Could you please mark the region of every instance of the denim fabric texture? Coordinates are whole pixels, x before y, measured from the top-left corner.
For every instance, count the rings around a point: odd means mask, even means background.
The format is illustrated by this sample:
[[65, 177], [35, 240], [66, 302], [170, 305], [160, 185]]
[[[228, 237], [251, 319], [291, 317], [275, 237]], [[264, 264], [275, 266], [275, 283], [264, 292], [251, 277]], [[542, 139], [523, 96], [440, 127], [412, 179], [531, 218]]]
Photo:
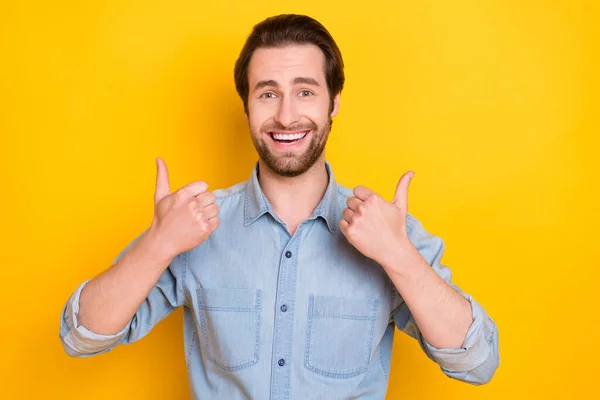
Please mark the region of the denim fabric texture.
[[[396, 328], [416, 339], [425, 353], [449, 377], [477, 385], [490, 380], [499, 363], [497, 326], [478, 303], [451, 282], [451, 270], [440, 262], [445, 248], [442, 240], [426, 231], [417, 219], [410, 214], [407, 221], [407, 232], [411, 241], [435, 271], [466, 298], [472, 306], [473, 321], [461, 349], [438, 349], [423, 339], [408, 308], [381, 266], [356, 250], [339, 230], [338, 223], [352, 190], [339, 185], [334, 178], [331, 166], [327, 163], [329, 182], [325, 195], [311, 216], [300, 224], [293, 236], [273, 210], [258, 184], [258, 163], [249, 180], [226, 189], [214, 191], [220, 210], [221, 225], [204, 243], [177, 256], [165, 271], [126, 327], [115, 335], [99, 335], [78, 323], [79, 297], [87, 282], [83, 282], [68, 299], [61, 317], [60, 335], [65, 351], [71, 356], [86, 357], [107, 352], [119, 345], [133, 343], [148, 334], [153, 327], [178, 307], [183, 307], [185, 355], [192, 399], [385, 399], [388, 384], [393, 338]], [[139, 238], [136, 238], [115, 260], [119, 260]]]

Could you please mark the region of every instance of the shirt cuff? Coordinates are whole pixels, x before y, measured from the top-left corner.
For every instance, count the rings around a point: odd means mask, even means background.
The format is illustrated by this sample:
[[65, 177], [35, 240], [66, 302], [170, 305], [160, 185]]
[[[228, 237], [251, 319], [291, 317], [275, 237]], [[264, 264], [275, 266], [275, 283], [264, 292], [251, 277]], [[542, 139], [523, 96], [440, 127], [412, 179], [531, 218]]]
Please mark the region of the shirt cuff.
[[437, 348], [429, 343], [423, 338], [423, 341], [428, 351], [434, 360], [439, 364], [442, 369], [453, 372], [466, 372], [471, 371], [484, 363], [489, 356], [494, 328], [493, 324], [481, 306], [468, 294], [462, 294], [471, 304], [473, 321], [468, 331], [461, 349], [443, 348]]
[[64, 313], [64, 320], [66, 324], [66, 332], [63, 337], [63, 341], [65, 349], [69, 355], [78, 356], [95, 354], [107, 350], [117, 344], [125, 334], [129, 328], [129, 324], [118, 333], [110, 335], [104, 335], [96, 333], [79, 324], [77, 320], [81, 292], [90, 280], [87, 280], [80, 285], [68, 301]]

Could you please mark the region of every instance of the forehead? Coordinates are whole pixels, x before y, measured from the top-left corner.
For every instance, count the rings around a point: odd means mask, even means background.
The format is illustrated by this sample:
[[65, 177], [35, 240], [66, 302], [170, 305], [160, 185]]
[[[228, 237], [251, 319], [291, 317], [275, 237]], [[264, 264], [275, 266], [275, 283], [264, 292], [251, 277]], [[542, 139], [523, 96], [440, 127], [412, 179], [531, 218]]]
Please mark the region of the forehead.
[[249, 84], [252, 89], [254, 83], [260, 80], [274, 80], [282, 84], [286, 84], [296, 77], [312, 77], [324, 86], [325, 84], [325, 58], [323, 53], [320, 48], [311, 44], [306, 45], [292, 45], [283, 47], [269, 48], [259, 48], [253, 54], [248, 67], [248, 74]]

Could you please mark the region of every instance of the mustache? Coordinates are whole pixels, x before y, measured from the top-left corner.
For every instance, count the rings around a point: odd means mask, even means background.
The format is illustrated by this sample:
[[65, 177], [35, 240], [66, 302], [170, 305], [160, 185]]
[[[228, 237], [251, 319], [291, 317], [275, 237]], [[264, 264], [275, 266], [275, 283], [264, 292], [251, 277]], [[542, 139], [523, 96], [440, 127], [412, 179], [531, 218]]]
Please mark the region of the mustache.
[[278, 122], [273, 121], [273, 122], [268, 124], [263, 127], [263, 131], [269, 132], [274, 130], [283, 132], [288, 131], [292, 132], [294, 131], [317, 130], [317, 125], [313, 123], [307, 123], [285, 126]]

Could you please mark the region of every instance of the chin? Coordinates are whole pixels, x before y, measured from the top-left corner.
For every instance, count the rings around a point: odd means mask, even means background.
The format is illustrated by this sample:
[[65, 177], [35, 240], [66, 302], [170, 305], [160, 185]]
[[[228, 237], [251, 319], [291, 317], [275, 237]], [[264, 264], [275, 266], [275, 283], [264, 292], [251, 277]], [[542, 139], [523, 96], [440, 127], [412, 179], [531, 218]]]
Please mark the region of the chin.
[[300, 155], [295, 155], [291, 157], [287, 156], [273, 157], [272, 153], [269, 157], [261, 157], [262, 160], [271, 171], [280, 176], [287, 177], [294, 177], [302, 175], [311, 169], [319, 159], [321, 157], [304, 153]]

